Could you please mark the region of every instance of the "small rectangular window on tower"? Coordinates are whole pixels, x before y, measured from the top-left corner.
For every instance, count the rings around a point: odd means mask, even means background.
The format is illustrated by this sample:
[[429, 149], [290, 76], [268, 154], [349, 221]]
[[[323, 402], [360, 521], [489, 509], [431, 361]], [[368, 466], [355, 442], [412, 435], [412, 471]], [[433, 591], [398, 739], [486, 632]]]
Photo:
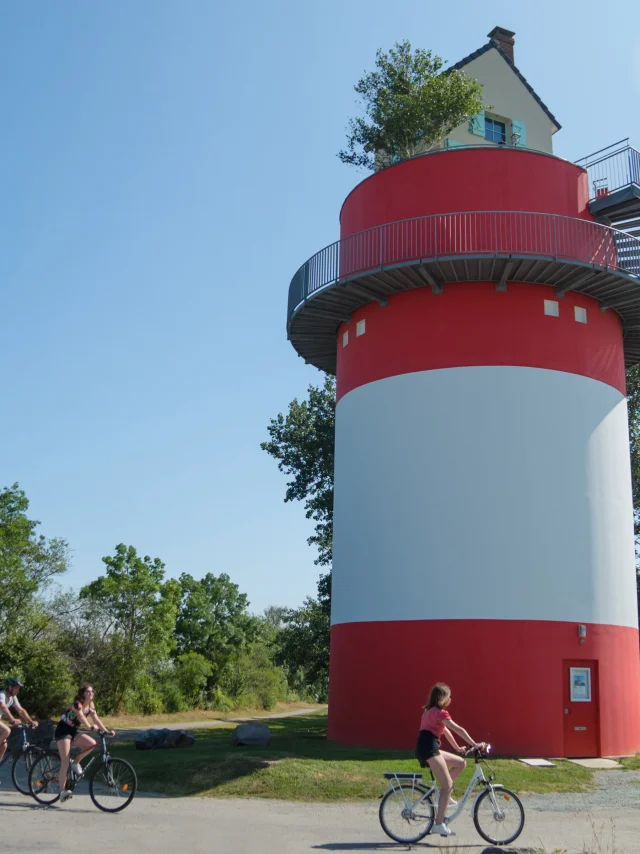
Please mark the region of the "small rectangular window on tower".
[[559, 305], [558, 301], [552, 300], [544, 300], [544, 313], [549, 316], [558, 317], [559, 315]]
[[360, 336], [366, 333], [366, 322], [363, 318], [363, 320], [358, 321], [356, 325], [356, 336]]
[[342, 340], [343, 346], [343, 348], [347, 346], [348, 345], [349, 337], [349, 333], [347, 329], [343, 334]]
[[575, 320], [580, 323], [587, 324], [587, 313], [586, 309], [578, 306], [574, 306], [574, 312]]

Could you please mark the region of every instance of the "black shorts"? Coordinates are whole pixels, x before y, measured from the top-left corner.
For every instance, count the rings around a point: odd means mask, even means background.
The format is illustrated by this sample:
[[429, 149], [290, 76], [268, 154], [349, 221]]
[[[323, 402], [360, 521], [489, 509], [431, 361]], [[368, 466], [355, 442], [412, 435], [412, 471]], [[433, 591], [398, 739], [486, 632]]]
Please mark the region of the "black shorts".
[[420, 730], [416, 745], [415, 754], [422, 768], [427, 767], [427, 760], [439, 755], [441, 743], [439, 738], [432, 732], [428, 730]]
[[74, 739], [78, 733], [78, 728], [73, 727], [62, 721], [60, 721], [57, 726], [54, 735], [54, 740], [57, 741], [65, 739], [75, 740]]

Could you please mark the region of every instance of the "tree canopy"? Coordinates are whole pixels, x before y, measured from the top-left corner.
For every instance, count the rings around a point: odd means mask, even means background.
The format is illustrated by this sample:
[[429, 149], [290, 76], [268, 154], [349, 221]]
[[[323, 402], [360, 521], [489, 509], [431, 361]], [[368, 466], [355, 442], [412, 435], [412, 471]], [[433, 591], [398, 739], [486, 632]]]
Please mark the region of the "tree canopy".
[[333, 525], [333, 496], [335, 429], [335, 380], [328, 376], [321, 387], [308, 386], [308, 399], [300, 402], [295, 398], [290, 404], [286, 417], [281, 413], [269, 422], [268, 431], [271, 440], [261, 443], [261, 448], [278, 461], [278, 468], [287, 475], [294, 476], [287, 483], [285, 502], [304, 501], [306, 516], [316, 522], [314, 534], [307, 541], [318, 548], [317, 564], [329, 565], [331, 561]]
[[349, 121], [346, 149], [341, 150], [338, 155], [342, 162], [371, 170], [376, 166], [376, 154], [403, 159], [430, 148], [463, 122], [480, 112], [483, 107], [482, 86], [459, 70], [444, 70], [444, 61], [430, 51], [418, 48], [414, 52], [408, 40], [394, 44], [388, 53], [379, 49], [376, 54], [376, 70], [366, 73], [353, 88], [361, 97], [365, 114]]

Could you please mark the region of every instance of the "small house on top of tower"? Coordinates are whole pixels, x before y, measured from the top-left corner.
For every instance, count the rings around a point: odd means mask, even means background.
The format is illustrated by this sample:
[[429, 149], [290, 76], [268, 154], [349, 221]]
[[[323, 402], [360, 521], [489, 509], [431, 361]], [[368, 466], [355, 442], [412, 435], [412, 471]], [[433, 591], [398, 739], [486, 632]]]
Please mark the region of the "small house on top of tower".
[[444, 143], [444, 147], [449, 148], [465, 145], [502, 145], [524, 147], [552, 154], [552, 136], [562, 127], [514, 63], [514, 32], [496, 26], [488, 35], [489, 42], [454, 65], [451, 69], [460, 70], [483, 85], [484, 104], [491, 105], [469, 121], [462, 124], [449, 134]]

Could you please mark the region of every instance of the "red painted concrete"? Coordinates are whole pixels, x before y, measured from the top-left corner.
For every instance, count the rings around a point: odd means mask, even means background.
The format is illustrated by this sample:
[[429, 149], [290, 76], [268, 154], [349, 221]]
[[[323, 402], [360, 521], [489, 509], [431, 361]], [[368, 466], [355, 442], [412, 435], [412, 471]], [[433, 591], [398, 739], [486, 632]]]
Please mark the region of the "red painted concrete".
[[[453, 367], [488, 365], [526, 366], [570, 372], [608, 383], [625, 394], [625, 372], [621, 323], [618, 315], [610, 311], [602, 314], [597, 301], [572, 291], [559, 300], [559, 317], [544, 315], [544, 299], [556, 299], [553, 289], [543, 285], [509, 283], [507, 292], [497, 292], [493, 282], [446, 284], [443, 294], [434, 294], [427, 288], [407, 291], [391, 296], [386, 307], [371, 303], [354, 312], [349, 326], [342, 324], [337, 335], [337, 399], [358, 386], [384, 378], [411, 372]], [[587, 324], [576, 322], [574, 306], [587, 308]], [[366, 333], [356, 337], [356, 323], [364, 318]], [[349, 344], [344, 348], [342, 332], [349, 328]]]
[[593, 220], [588, 208], [588, 182], [585, 170], [558, 158], [524, 151], [480, 147], [432, 154], [408, 160], [374, 174], [357, 185], [344, 202], [340, 216], [341, 238], [381, 224], [434, 214], [469, 211], [526, 211], [556, 214]]
[[347, 623], [332, 626], [329, 707], [329, 739], [344, 744], [413, 750], [423, 706], [431, 684], [442, 679], [452, 687], [451, 717], [466, 727], [475, 739], [491, 741], [497, 755], [564, 756], [563, 659], [596, 660], [599, 671], [600, 738], [602, 755], [626, 755], [640, 751], [640, 665], [637, 629], [604, 625], [588, 625], [586, 642], [580, 645], [576, 623], [499, 620], [422, 621]]

